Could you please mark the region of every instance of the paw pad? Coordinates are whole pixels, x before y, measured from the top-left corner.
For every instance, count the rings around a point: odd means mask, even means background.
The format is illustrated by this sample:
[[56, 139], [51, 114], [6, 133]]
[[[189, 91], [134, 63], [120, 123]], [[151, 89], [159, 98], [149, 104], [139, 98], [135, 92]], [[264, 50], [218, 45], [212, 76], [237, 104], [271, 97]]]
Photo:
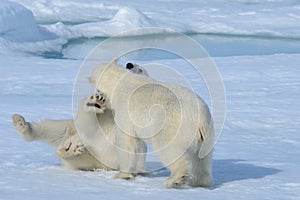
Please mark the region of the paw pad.
[[104, 95], [100, 93], [99, 95], [99, 93], [91, 95], [89, 98], [87, 98], [86, 106], [89, 108], [90, 111], [98, 112], [99, 113], [103, 113], [106, 108], [105, 100], [106, 100]]

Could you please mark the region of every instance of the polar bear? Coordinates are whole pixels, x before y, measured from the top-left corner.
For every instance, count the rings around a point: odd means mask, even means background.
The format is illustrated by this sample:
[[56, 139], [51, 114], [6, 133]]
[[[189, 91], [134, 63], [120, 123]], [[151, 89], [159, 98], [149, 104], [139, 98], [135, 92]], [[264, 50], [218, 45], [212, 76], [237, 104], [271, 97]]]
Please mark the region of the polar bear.
[[[96, 168], [111, 169], [113, 168], [107, 168], [107, 167], [97, 160], [89, 153], [80, 140], [77, 133], [73, 120], [42, 120], [35, 122], [26, 122], [24, 117], [15, 113], [12, 118], [13, 118], [13, 124], [15, 129], [19, 134], [26, 141], [33, 141], [40, 140], [56, 148], [57, 154], [61, 160], [64, 166], [70, 169], [79, 170], [92, 170]], [[99, 98], [93, 98], [92, 102], [89, 97], [85, 99], [86, 103], [80, 105], [81, 107], [85, 106], [85, 111], [83, 111], [83, 108], [79, 109], [77, 116], [89, 116], [89, 115], [93, 116], [97, 113], [97, 118], [100, 122], [104, 116], [101, 116], [105, 109], [105, 102], [97, 96]], [[94, 110], [98, 108], [98, 111]]]
[[[105, 97], [101, 94], [93, 94], [81, 101], [79, 109], [78, 108], [77, 118], [84, 119], [92, 119], [89, 122], [91, 127], [95, 127], [100, 123], [106, 132], [102, 133], [107, 136], [103, 142], [109, 138], [111, 146], [106, 153], [108, 155], [101, 155], [101, 151], [97, 157], [97, 158], [87, 150], [77, 133], [74, 122], [74, 120], [41, 120], [34, 122], [27, 122], [23, 116], [16, 114], [12, 116], [14, 128], [25, 141], [42, 141], [56, 148], [57, 154], [64, 166], [70, 169], [79, 170], [93, 170], [99, 168], [109, 170], [115, 170], [119, 169], [119, 165], [117, 152], [114, 148], [116, 129], [111, 109], [105, 109]], [[134, 73], [144, 75], [148, 75], [145, 69], [138, 65], [131, 63], [127, 63], [126, 68]], [[142, 151], [146, 151], [146, 147], [145, 143], [140, 144]], [[142, 172], [144, 157], [141, 157], [140, 168]], [[102, 158], [105, 164], [107, 159], [114, 160], [106, 165], [101, 162]], [[94, 133], [98, 130], [95, 128]], [[94, 122], [94, 124], [90, 123]]]
[[[80, 102], [78, 113], [74, 123], [78, 134], [75, 136], [83, 143], [85, 148], [104, 166], [100, 168], [119, 170], [120, 166], [120, 160], [118, 156], [118, 152], [117, 137], [116, 133], [117, 129], [114, 120], [112, 110], [108, 109], [103, 113], [103, 111], [105, 108], [105, 95], [101, 94], [95, 94], [85, 99]], [[141, 140], [137, 142], [137, 150], [142, 153], [137, 160], [137, 170], [134, 176], [138, 173], [139, 174], [145, 174], [144, 165], [146, 157], [146, 153], [147, 149], [145, 142]], [[62, 153], [65, 154], [64, 148]], [[101, 103], [98, 103], [100, 99]]]
[[213, 120], [207, 105], [202, 99], [189, 89], [180, 86], [158, 82], [146, 76], [140, 76], [128, 72], [119, 66], [116, 60], [110, 63], [106, 63], [96, 67], [89, 78], [91, 85], [105, 94], [107, 98], [107, 106], [113, 110], [115, 123], [117, 124], [117, 140], [120, 163], [120, 171], [115, 178], [128, 179], [133, 179], [133, 175], [137, 170], [137, 163], [138, 155], [144, 153], [139, 151], [138, 144], [140, 140], [148, 141], [164, 165], [170, 169], [171, 173], [164, 183], [165, 188], [178, 187], [188, 184], [194, 186], [210, 187], [212, 184], [212, 172], [211, 165], [214, 134]]

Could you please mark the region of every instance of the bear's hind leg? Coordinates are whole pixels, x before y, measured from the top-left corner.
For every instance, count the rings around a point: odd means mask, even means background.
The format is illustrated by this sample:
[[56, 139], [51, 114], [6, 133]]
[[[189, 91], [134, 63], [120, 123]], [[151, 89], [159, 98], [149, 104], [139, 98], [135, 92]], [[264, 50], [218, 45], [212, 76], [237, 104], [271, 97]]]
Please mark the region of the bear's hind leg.
[[81, 141], [79, 137], [75, 132], [74, 134], [74, 130], [70, 130], [70, 129], [71, 128], [67, 127], [64, 140], [58, 147], [56, 153], [57, 151], [57, 155], [61, 158], [67, 159], [68, 158], [76, 157], [82, 154], [86, 150], [83, 143]]
[[24, 117], [20, 115], [16, 114], [15, 114], [12, 116], [14, 129], [27, 141], [31, 141], [35, 140], [35, 136], [32, 130], [32, 128], [29, 122], [26, 122]]
[[179, 158], [175, 161], [169, 166], [168, 165], [169, 170], [170, 168], [171, 174], [163, 184], [165, 188], [178, 188], [188, 183], [189, 176], [189, 172], [190, 164], [189, 158], [187, 153], [185, 153]]
[[139, 175], [146, 176], [148, 175], [148, 173], [145, 169], [146, 156], [147, 152], [147, 146], [145, 142], [139, 139], [138, 138], [137, 145], [137, 155], [135, 156], [137, 156], [136, 160], [137, 158], [136, 171], [137, 171]]
[[212, 171], [211, 167], [212, 157], [212, 153], [211, 151], [208, 155], [201, 159], [199, 158], [198, 154], [194, 154], [192, 161], [192, 166], [191, 181], [190, 185], [194, 187], [208, 187], [212, 186]]

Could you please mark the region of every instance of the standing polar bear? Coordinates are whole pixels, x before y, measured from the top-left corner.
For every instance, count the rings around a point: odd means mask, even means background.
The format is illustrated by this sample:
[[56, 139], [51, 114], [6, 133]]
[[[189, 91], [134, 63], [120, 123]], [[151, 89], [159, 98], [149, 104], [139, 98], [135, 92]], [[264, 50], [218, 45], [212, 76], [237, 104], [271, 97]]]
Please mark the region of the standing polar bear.
[[214, 136], [213, 121], [208, 107], [202, 99], [189, 89], [176, 85], [160, 83], [146, 76], [141, 76], [131, 73], [121, 68], [116, 61], [100, 65], [94, 70], [89, 78], [90, 82], [95, 89], [99, 90], [105, 94], [107, 98], [107, 106], [113, 110], [115, 123], [117, 124], [117, 139], [120, 167], [120, 173], [115, 177], [123, 179], [133, 179], [133, 174], [139, 170], [138, 165], [139, 155], [144, 153], [140, 151], [139, 144], [140, 140], [147, 141], [151, 144], [152, 148], [158, 155], [163, 164], [170, 169], [171, 173], [167, 180], [163, 183], [165, 187], [179, 187], [186, 184], [197, 186], [209, 187], [212, 183], [212, 174], [211, 165]]
[[[105, 97], [101, 94], [94, 94], [83, 99], [80, 103], [77, 115], [76, 121], [83, 121], [90, 129], [90, 134], [97, 134], [95, 138], [93, 138], [99, 145], [92, 147], [93, 153], [88, 150], [84, 142], [91, 143], [88, 141], [82, 141], [78, 134], [74, 120], [52, 120], [46, 119], [33, 122], [27, 122], [24, 117], [18, 114], [14, 114], [12, 117], [14, 128], [25, 141], [42, 141], [52, 146], [56, 149], [57, 154], [65, 167], [76, 170], [93, 170], [99, 168], [109, 170], [119, 170], [119, 164], [118, 155], [115, 143], [116, 141], [116, 126], [114, 122], [112, 111], [105, 106]], [[126, 68], [127, 70], [140, 75], [148, 75], [145, 69], [138, 65], [131, 63], [127, 63]], [[143, 163], [146, 157], [141, 157], [140, 165], [141, 173], [143, 170]], [[141, 142], [140, 145], [141, 151], [146, 151], [146, 144]], [[100, 124], [102, 128], [102, 132], [98, 131]], [[81, 138], [87, 140], [91, 140], [91, 138]], [[77, 125], [81, 126], [82, 122]]]

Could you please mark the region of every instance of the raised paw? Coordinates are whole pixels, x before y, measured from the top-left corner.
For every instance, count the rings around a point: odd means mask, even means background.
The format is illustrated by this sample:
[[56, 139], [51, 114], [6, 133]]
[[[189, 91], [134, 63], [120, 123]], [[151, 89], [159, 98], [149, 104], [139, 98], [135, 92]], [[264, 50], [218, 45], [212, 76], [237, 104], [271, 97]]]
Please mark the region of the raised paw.
[[81, 141], [77, 135], [75, 135], [68, 138], [60, 144], [58, 148], [57, 149], [57, 155], [62, 158], [66, 159], [67, 158], [71, 158], [80, 156], [86, 150], [83, 143]]
[[106, 108], [106, 102], [105, 104], [106, 99], [104, 95], [105, 94], [99, 93], [95, 93], [97, 94], [94, 94], [90, 96], [86, 99], [86, 105], [89, 111], [95, 112], [98, 113], [103, 113]]
[[16, 114], [15, 113], [12, 117], [13, 121], [13, 125], [16, 131], [20, 133], [23, 133], [29, 130], [30, 129], [30, 125], [26, 122], [23, 116]]
[[32, 129], [30, 125], [30, 123], [26, 122], [24, 117], [20, 115], [16, 114], [15, 113], [12, 117], [13, 125], [14, 129], [27, 141], [31, 141], [34, 140], [34, 134], [32, 133]]

